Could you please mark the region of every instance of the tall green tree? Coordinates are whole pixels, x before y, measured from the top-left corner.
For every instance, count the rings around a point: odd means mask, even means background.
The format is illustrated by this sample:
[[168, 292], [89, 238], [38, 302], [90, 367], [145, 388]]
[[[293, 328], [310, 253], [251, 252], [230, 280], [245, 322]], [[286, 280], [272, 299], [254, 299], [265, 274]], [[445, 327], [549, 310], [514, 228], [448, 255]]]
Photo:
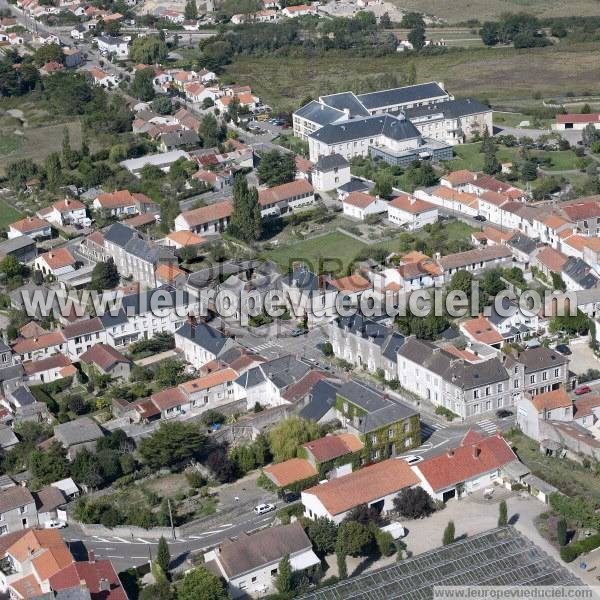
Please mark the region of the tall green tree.
[[165, 41], [161, 39], [159, 35], [149, 35], [136, 38], [131, 44], [129, 54], [130, 58], [134, 63], [138, 63], [151, 65], [162, 61], [167, 57], [168, 51]]
[[444, 530], [442, 544], [445, 545], [449, 545], [455, 541], [455, 527], [454, 523], [451, 519]]
[[257, 175], [260, 182], [269, 186], [269, 187], [279, 185], [293, 181], [296, 175], [296, 167], [294, 155], [290, 153], [283, 153], [276, 150], [272, 150], [263, 154], [260, 159], [260, 163], [257, 169]]
[[507, 505], [505, 500], [502, 500], [499, 505], [499, 509], [498, 524], [499, 527], [506, 526], [508, 522], [508, 518]]
[[156, 558], [156, 562], [161, 569], [166, 576], [169, 572], [169, 568], [171, 560], [171, 557], [167, 541], [163, 536], [161, 536], [158, 543], [157, 550]]
[[292, 569], [290, 561], [289, 554], [286, 553], [279, 562], [276, 583], [276, 587], [279, 593], [283, 595], [291, 594], [293, 588]]
[[187, 573], [184, 578], [178, 590], [177, 600], [228, 600], [231, 598], [229, 594], [226, 590], [220, 578], [206, 570], [204, 567], [199, 567]]
[[421, 50], [425, 45], [426, 39], [424, 26], [418, 24], [411, 28], [407, 36], [408, 41], [412, 44], [414, 50], [417, 51]]
[[273, 457], [275, 462], [281, 462], [296, 457], [297, 450], [305, 443], [313, 440], [320, 436], [319, 428], [317, 424], [311, 421], [306, 420], [298, 416], [292, 416], [277, 424], [269, 433], [269, 441]]
[[185, 20], [198, 20], [198, 12], [196, 2], [195, 0], [187, 0], [184, 10], [184, 16]]
[[120, 282], [120, 276], [114, 261], [112, 257], [109, 257], [106, 262], [97, 262], [92, 271], [90, 288], [93, 290], [100, 291], [108, 289], [113, 289]]
[[568, 539], [568, 535], [567, 522], [564, 517], [558, 520], [556, 528], [557, 528], [557, 540], [560, 546], [566, 546]]
[[62, 151], [61, 160], [62, 164], [65, 169], [70, 169], [76, 166], [77, 158], [76, 152], [74, 152], [71, 146], [70, 139], [69, 129], [65, 126], [63, 129]]
[[241, 175], [237, 175], [234, 182], [233, 197], [233, 211], [228, 229], [229, 233], [241, 240], [247, 242], [251, 242], [256, 240], [260, 237], [262, 229], [261, 216], [261, 209], [258, 200], [258, 193], [255, 187], [249, 188], [245, 176]]
[[200, 126], [200, 133], [205, 147], [215, 147], [223, 138], [217, 119], [214, 115], [209, 113], [203, 117]]
[[137, 98], [143, 101], [149, 101], [155, 99], [154, 78], [154, 70], [151, 68], [137, 70], [131, 85], [131, 93]]

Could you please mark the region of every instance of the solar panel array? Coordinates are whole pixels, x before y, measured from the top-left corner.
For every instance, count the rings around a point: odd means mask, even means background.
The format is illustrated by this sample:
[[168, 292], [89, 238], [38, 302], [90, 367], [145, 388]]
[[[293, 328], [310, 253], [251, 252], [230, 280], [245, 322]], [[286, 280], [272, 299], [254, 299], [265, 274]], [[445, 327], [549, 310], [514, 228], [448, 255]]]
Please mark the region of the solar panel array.
[[369, 573], [365, 573], [303, 596], [304, 600], [348, 600], [352, 599], [385, 600], [408, 599], [413, 600], [428, 600], [433, 598], [433, 586], [476, 586], [584, 585], [571, 572], [564, 568], [532, 542], [512, 527], [503, 527], [464, 539]]

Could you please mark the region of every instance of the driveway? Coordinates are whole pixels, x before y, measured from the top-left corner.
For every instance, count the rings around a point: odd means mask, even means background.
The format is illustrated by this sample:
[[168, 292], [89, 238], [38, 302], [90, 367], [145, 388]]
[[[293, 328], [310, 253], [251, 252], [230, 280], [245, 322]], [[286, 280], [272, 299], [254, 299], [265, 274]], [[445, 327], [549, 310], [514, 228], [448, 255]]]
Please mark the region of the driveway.
[[570, 361], [569, 366], [570, 370], [579, 375], [584, 373], [590, 369], [595, 369], [600, 370], [600, 360], [596, 358], [586, 339], [584, 343], [571, 343], [569, 346], [573, 354], [569, 357]]

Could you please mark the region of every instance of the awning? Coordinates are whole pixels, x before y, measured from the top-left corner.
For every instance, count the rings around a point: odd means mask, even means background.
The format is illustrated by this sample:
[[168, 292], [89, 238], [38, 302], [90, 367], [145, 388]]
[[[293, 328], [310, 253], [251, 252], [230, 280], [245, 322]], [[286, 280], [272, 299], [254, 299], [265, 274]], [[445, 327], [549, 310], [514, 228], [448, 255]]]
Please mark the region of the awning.
[[308, 550], [297, 556], [290, 557], [290, 561], [292, 569], [296, 571], [303, 570], [315, 565], [320, 564], [320, 560], [312, 550]]

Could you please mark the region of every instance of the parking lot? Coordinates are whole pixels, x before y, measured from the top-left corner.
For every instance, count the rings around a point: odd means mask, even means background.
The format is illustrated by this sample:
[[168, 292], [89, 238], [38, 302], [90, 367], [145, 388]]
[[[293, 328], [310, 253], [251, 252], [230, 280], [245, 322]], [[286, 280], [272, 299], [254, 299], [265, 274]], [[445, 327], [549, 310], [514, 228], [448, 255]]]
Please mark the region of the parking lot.
[[586, 372], [590, 369], [600, 369], [600, 361], [594, 354], [588, 343], [587, 340], [572, 342], [569, 347], [572, 353], [568, 358], [570, 359], [570, 370], [578, 375]]

